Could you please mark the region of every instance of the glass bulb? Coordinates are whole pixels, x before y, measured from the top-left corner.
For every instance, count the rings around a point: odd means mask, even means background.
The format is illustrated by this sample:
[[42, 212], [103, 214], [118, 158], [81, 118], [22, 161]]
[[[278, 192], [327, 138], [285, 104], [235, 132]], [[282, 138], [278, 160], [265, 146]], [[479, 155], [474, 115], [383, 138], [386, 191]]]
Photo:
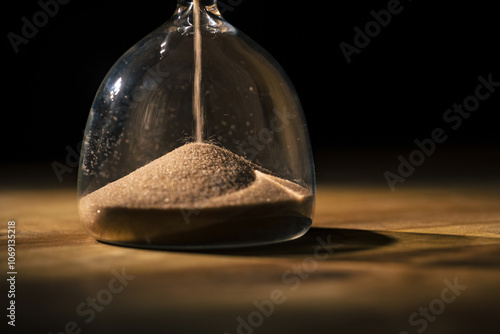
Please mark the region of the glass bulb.
[[253, 41], [222, 18], [214, 0], [179, 0], [174, 16], [127, 51], [108, 72], [97, 93], [90, 112], [84, 136], [78, 182], [80, 218], [85, 228], [97, 240], [108, 243], [140, 247], [183, 249], [237, 247], [271, 243], [294, 239], [304, 234], [312, 223], [315, 195], [315, 180], [312, 154], [305, 120], [297, 94], [283, 70], [269, 54]]

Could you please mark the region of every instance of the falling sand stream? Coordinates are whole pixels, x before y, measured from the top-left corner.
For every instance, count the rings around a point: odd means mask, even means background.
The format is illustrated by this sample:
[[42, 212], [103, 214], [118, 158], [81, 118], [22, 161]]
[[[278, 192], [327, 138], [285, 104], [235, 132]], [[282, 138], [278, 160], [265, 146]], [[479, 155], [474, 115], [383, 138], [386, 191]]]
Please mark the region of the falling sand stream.
[[194, 30], [194, 60], [195, 64], [193, 94], [193, 114], [196, 126], [195, 131], [195, 136], [196, 142], [203, 142], [203, 133], [204, 125], [203, 108], [201, 98], [202, 70], [202, 47], [201, 24], [200, 14], [201, 10], [200, 5], [200, 0], [194, 0], [193, 4]]

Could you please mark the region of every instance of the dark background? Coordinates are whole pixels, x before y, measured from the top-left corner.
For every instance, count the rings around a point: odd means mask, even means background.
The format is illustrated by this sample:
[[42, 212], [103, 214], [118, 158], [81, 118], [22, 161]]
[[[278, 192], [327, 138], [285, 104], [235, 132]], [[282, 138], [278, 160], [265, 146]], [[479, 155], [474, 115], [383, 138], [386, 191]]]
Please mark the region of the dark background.
[[[238, 4], [223, 13], [225, 18], [260, 44], [274, 56], [289, 75], [300, 97], [308, 123], [315, 156], [337, 158], [352, 157], [351, 165], [371, 163], [378, 166], [375, 172], [379, 177], [384, 170], [397, 168], [399, 154], [406, 155], [415, 148], [413, 140], [428, 138], [435, 127], [449, 128], [442, 119], [444, 111], [474, 92], [478, 76], [493, 73], [494, 81], [500, 81], [499, 23], [497, 10], [491, 1], [400, 1], [403, 8], [360, 54], [353, 54], [349, 65], [338, 46], [342, 42], [353, 43], [355, 25], [363, 29], [367, 22], [373, 20], [370, 11], [386, 9], [388, 1], [301, 1], [225, 0], [226, 4]], [[5, 2], [3, 12], [4, 32], [3, 101], [0, 162], [4, 165], [23, 162], [48, 161], [64, 162], [68, 145], [75, 149], [80, 141], [92, 101], [101, 81], [114, 62], [130, 47], [169, 18], [173, 13], [176, 1], [73, 1], [60, 6], [58, 14], [15, 54], [7, 38], [9, 32], [20, 34], [23, 15], [30, 19], [41, 8], [36, 0]], [[436, 152], [453, 151], [452, 155], [441, 154], [441, 161], [448, 161], [448, 167], [477, 161], [492, 166], [499, 160], [500, 135], [498, 118], [500, 95], [499, 89], [455, 131], [447, 131], [449, 139], [439, 146]], [[387, 158], [377, 160], [376, 152], [385, 152]], [[469, 152], [466, 157], [459, 152]]]

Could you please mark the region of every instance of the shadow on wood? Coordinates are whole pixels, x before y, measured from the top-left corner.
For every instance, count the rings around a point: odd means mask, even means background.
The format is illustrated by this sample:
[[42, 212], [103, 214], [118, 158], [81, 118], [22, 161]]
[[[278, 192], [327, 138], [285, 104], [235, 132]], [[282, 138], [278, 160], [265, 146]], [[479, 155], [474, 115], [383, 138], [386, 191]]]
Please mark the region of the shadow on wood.
[[394, 243], [395, 239], [378, 233], [366, 230], [326, 228], [311, 227], [307, 233], [301, 237], [297, 239], [285, 242], [268, 245], [242, 248], [213, 250], [195, 251], [198, 253], [240, 256], [260, 256], [264, 257], [285, 256], [298, 256], [313, 255], [318, 246], [322, 247], [324, 251], [329, 251], [333, 253], [349, 252], [372, 249]]
[[301, 237], [294, 240], [273, 244], [258, 246], [235, 248], [213, 249], [184, 250], [156, 249], [146, 248], [155, 251], [162, 251], [186, 253], [208, 254], [230, 256], [278, 257], [289, 256], [298, 256], [313, 255], [319, 245], [322, 249], [322, 252], [338, 253], [358, 251], [372, 249], [394, 243], [397, 240], [385, 235], [366, 230], [325, 228], [311, 227], [307, 233]]

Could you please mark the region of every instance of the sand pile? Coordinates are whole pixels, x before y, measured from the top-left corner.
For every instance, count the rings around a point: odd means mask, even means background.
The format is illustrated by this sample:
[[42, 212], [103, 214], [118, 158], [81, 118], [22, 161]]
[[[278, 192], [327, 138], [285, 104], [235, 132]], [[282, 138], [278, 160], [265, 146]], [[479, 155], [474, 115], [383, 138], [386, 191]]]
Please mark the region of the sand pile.
[[[122, 178], [105, 186], [82, 198], [80, 202], [80, 208], [82, 219], [88, 230], [98, 239], [105, 239], [102, 234], [111, 233], [110, 240], [119, 235], [127, 240], [136, 239], [139, 230], [147, 239], [156, 236], [188, 231], [231, 220], [234, 226], [238, 220], [254, 219], [261, 221], [272, 216], [306, 217], [310, 214], [312, 203], [312, 194], [304, 188], [292, 182], [273, 176], [251, 162], [227, 150], [211, 144], [201, 143], [189, 143], [157, 159]], [[185, 217], [188, 209], [189, 215]]]

